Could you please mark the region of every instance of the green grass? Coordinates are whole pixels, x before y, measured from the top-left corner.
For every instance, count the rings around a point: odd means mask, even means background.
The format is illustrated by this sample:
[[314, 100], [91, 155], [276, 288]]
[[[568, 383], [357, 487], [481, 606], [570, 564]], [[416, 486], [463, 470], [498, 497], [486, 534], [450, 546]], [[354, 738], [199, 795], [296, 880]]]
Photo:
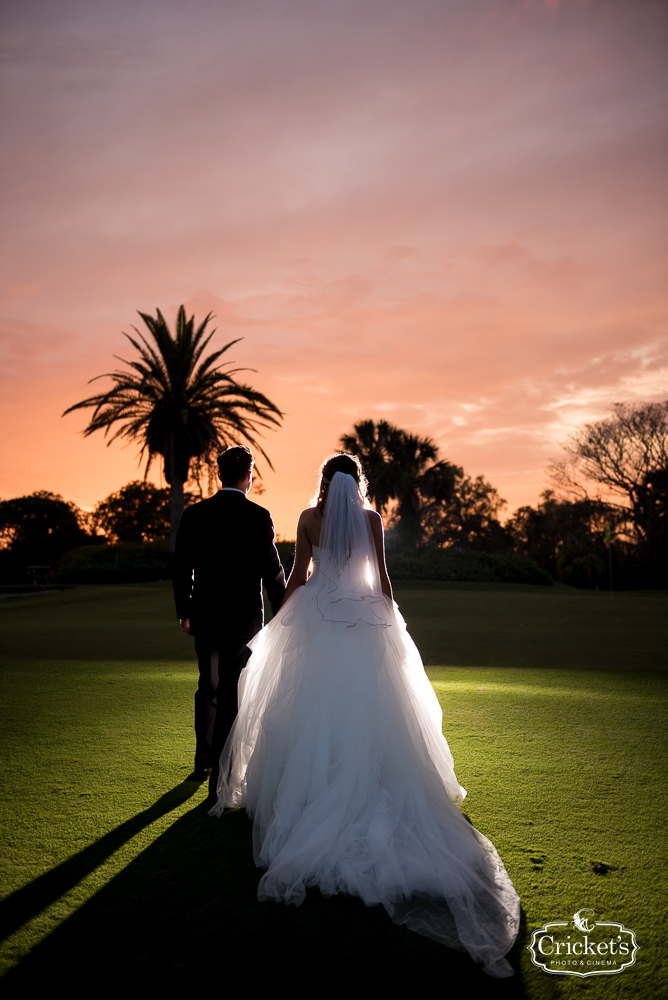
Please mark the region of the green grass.
[[[395, 595], [426, 661], [444, 710], [444, 729], [454, 754], [458, 779], [470, 791], [463, 810], [495, 844], [522, 899], [523, 917], [521, 935], [510, 957], [518, 973], [512, 980], [490, 981], [468, 958], [393, 925], [383, 911], [342, 896], [326, 900], [314, 891], [300, 908], [258, 903], [248, 821], [240, 811], [213, 821], [204, 812], [205, 788], [187, 780], [193, 757], [192, 710], [196, 673], [191, 640], [178, 631], [167, 585], [81, 587], [71, 591], [0, 601], [2, 652], [2, 881], [0, 966], [5, 990], [21, 995], [32, 985], [62, 986], [76, 996], [113, 982], [129, 989], [233, 988], [237, 982], [256, 989], [286, 981], [298, 997], [322, 991], [322, 981], [352, 997], [383, 991], [389, 997], [422, 991], [455, 998], [473, 991], [484, 997], [663, 997], [665, 980], [665, 752], [667, 615], [668, 595], [659, 593], [609, 595], [531, 586], [401, 583]], [[566, 919], [584, 905], [635, 930], [640, 947], [635, 966], [616, 976], [584, 979], [549, 975], [534, 967], [526, 948], [532, 929], [549, 920]], [[612, 868], [605, 876], [591, 870], [597, 860]]]
[[610, 593], [580, 590], [556, 583], [552, 588], [526, 585], [460, 583], [402, 583], [395, 588], [397, 601], [427, 665], [559, 668], [605, 670], [662, 670], [668, 668], [668, 591], [655, 591]]

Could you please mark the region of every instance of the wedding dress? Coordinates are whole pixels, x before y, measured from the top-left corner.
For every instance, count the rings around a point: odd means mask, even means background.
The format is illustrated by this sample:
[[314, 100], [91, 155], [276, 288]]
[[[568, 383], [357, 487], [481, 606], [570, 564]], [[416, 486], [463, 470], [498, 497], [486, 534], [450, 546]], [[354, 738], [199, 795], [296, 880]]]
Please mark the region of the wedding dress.
[[343, 892], [358, 896], [368, 905], [382, 904], [395, 922], [473, 956], [491, 976], [504, 977], [514, 974], [504, 957], [517, 937], [520, 901], [494, 846], [465, 819], [458, 807], [466, 794], [455, 776], [452, 756], [442, 732], [441, 708], [396, 604], [382, 595], [369, 521], [353, 477], [336, 472], [330, 484], [322, 524], [320, 548], [313, 547], [314, 572], [250, 644], [252, 654], [239, 682], [239, 714], [222, 753], [217, 802], [210, 814], [221, 815], [225, 807], [243, 807], [253, 820], [254, 862], [266, 870], [259, 884], [258, 899], [302, 903], [307, 887], [317, 886], [325, 896]]

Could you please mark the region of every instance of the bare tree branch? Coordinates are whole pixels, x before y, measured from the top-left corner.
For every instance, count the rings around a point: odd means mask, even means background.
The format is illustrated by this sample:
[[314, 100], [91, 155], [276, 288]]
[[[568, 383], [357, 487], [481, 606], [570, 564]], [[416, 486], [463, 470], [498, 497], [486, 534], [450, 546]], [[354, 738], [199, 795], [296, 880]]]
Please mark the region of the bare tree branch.
[[548, 469], [552, 483], [563, 493], [575, 498], [604, 502], [613, 510], [626, 514], [634, 537], [650, 554], [653, 549], [657, 528], [657, 520], [662, 503], [661, 492], [668, 467], [668, 401], [660, 403], [616, 403], [612, 415], [604, 420], [586, 424], [575, 433], [564, 447], [569, 458], [551, 464]]

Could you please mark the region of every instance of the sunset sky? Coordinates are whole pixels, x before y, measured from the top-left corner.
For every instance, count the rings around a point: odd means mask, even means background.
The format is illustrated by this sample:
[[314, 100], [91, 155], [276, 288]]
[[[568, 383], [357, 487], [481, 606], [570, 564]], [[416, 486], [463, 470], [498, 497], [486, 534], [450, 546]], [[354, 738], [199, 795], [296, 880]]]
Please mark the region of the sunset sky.
[[243, 336], [229, 356], [287, 414], [283, 428], [265, 439], [276, 473], [264, 469], [266, 491], [259, 501], [273, 512], [279, 534], [293, 538], [296, 518], [313, 490], [317, 465], [358, 418], [383, 418], [438, 442], [442, 456], [492, 481], [513, 508], [536, 501], [547, 484], [545, 466], [578, 424], [605, 416], [614, 401], [668, 398], [666, 302], [668, 131], [667, 3], [638, 0], [54, 0], [2, 0], [2, 420], [0, 498], [49, 489], [86, 508], [139, 475], [136, 446], [106, 445], [100, 434], [84, 440], [85, 414], [60, 415], [91, 391], [86, 382], [133, 352], [121, 334], [158, 306], [171, 323], [181, 302], [198, 318], [214, 311], [217, 346]]

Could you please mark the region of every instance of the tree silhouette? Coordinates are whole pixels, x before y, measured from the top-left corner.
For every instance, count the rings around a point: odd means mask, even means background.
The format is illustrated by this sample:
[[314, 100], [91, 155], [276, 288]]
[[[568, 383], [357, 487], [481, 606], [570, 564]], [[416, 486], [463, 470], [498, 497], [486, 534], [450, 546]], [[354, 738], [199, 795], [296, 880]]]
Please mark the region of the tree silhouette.
[[605, 504], [617, 518], [626, 519], [630, 531], [648, 563], [656, 563], [665, 557], [666, 516], [668, 507], [668, 401], [660, 403], [646, 402], [613, 404], [613, 415], [600, 421], [586, 424], [576, 432], [565, 446], [569, 457], [564, 461], [551, 463], [550, 470], [552, 481], [567, 494]]
[[73, 503], [65, 501], [62, 496], [46, 491], [37, 491], [31, 495], [0, 501], [0, 576], [6, 583], [15, 583], [26, 578], [26, 569], [29, 564], [53, 567], [67, 550], [86, 544], [92, 539], [85, 529], [86, 517]]
[[190, 475], [192, 462], [199, 483], [205, 470], [210, 470], [216, 453], [231, 444], [247, 443], [260, 452], [269, 466], [274, 468], [257, 439], [262, 430], [279, 426], [283, 414], [273, 402], [252, 387], [238, 382], [235, 377], [242, 369], [231, 369], [219, 359], [239, 340], [234, 340], [204, 358], [204, 352], [216, 330], [207, 332], [211, 312], [196, 329], [193, 315], [189, 320], [182, 305], [178, 311], [174, 336], [159, 309], [154, 316], [138, 312], [149, 331], [149, 339], [133, 326], [137, 337], [124, 334], [139, 355], [134, 361], [119, 358], [131, 371], [118, 370], [96, 378], [111, 378], [114, 384], [109, 390], [90, 397], [68, 408], [63, 415], [80, 409], [93, 408], [93, 415], [83, 433], [85, 437], [101, 429], [106, 437], [113, 428], [108, 444], [119, 438], [140, 442], [139, 460], [146, 456], [145, 478], [152, 463], [158, 456], [162, 457], [164, 477], [170, 487], [170, 543], [173, 548], [184, 505], [184, 484]]
[[438, 461], [438, 447], [432, 439], [412, 434], [385, 421], [362, 420], [354, 425], [353, 433], [344, 434], [340, 439], [341, 447], [360, 458], [369, 483], [369, 495], [381, 515], [386, 515], [390, 500], [396, 500], [395, 520], [398, 533], [404, 543], [415, 544], [422, 540], [426, 523], [430, 516], [451, 499], [457, 474], [463, 471], [445, 460]]
[[396, 433], [397, 429], [383, 419], [377, 423], [372, 420], [363, 420], [355, 424], [353, 433], [341, 435], [340, 444], [344, 450], [359, 457], [368, 481], [368, 497], [382, 517], [386, 514], [388, 503], [393, 494], [392, 473], [388, 466], [387, 443], [391, 434]]
[[134, 480], [97, 503], [92, 518], [95, 527], [102, 530], [109, 541], [117, 543], [132, 542], [148, 542], [168, 537], [170, 530], [170, 503], [169, 490], [156, 487], [153, 483], [146, 481]]

